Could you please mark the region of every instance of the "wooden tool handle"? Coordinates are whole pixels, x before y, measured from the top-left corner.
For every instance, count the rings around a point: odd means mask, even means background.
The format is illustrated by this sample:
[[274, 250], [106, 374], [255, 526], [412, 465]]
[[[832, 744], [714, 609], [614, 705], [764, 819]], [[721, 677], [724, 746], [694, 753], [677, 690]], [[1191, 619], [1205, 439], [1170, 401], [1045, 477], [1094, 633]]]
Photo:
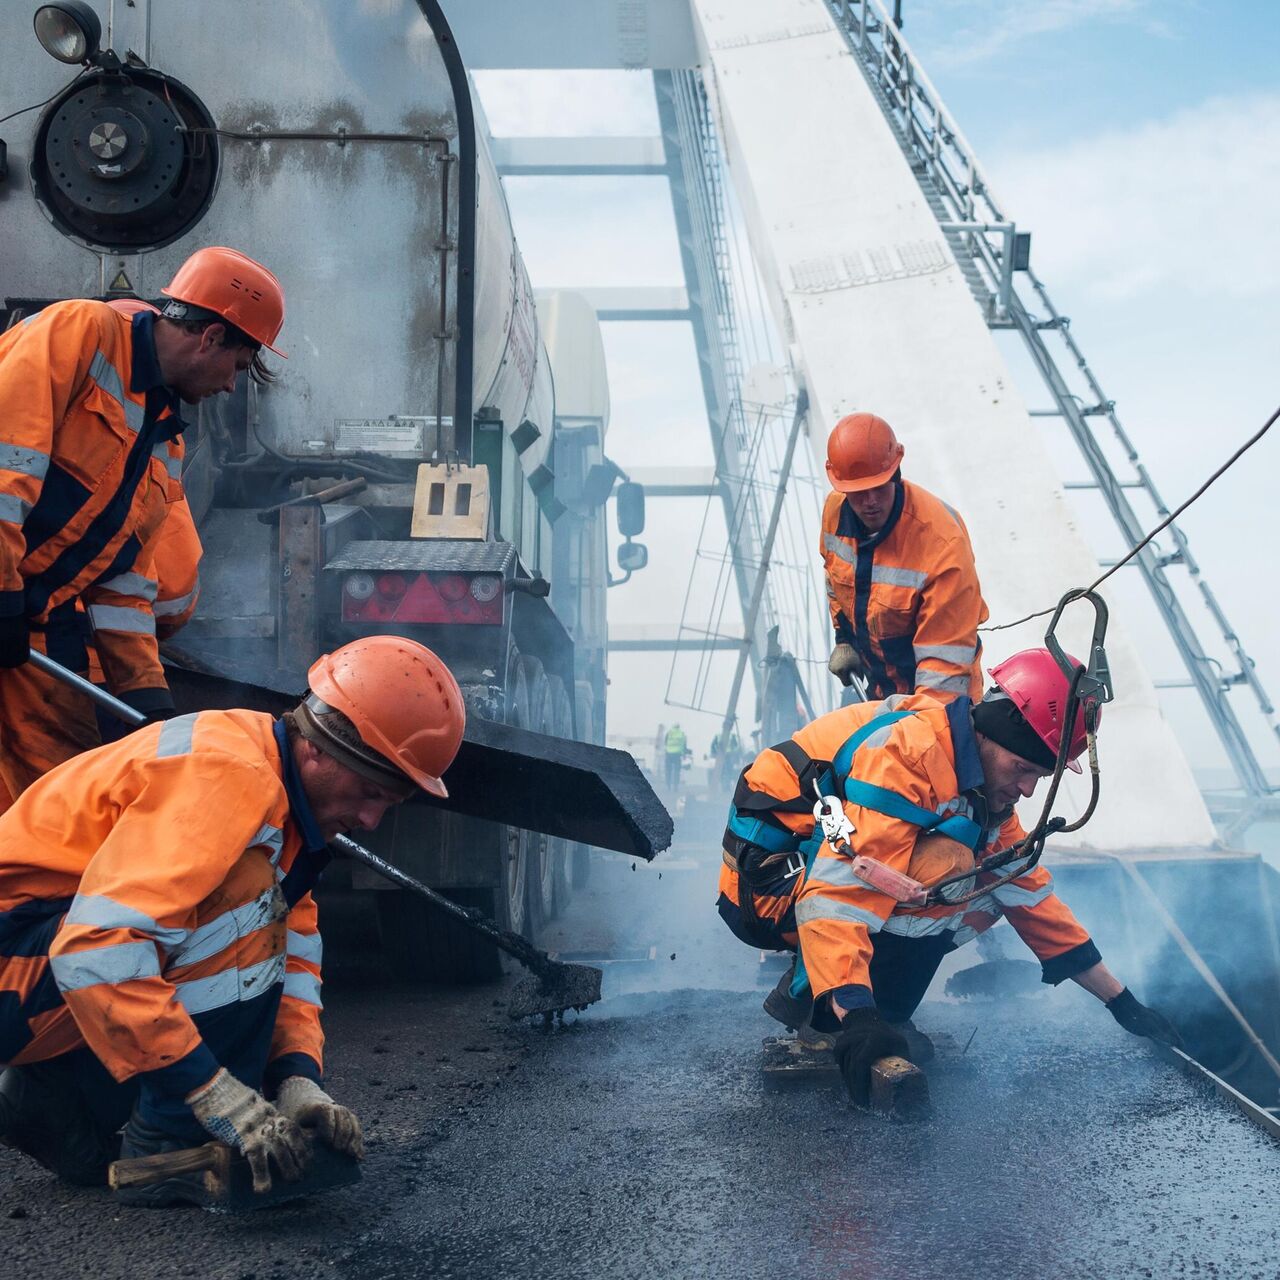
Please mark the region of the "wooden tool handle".
[[109, 1166], [108, 1181], [112, 1190], [150, 1186], [175, 1176], [212, 1171], [217, 1172], [225, 1179], [230, 1168], [231, 1148], [220, 1142], [211, 1142], [201, 1146], [147, 1156], [117, 1160]]

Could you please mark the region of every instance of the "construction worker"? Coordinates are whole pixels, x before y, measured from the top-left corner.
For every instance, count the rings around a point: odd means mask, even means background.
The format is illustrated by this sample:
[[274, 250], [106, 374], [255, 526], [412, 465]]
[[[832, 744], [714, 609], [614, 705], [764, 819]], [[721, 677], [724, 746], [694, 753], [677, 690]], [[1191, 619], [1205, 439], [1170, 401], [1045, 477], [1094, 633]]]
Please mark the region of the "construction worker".
[[687, 737], [680, 725], [676, 722], [667, 730], [664, 741], [665, 774], [666, 784], [669, 790], [674, 791], [679, 787], [684, 758], [687, 748]]
[[[399, 636], [375, 636], [355, 641], [315, 661], [305, 701], [281, 719], [245, 710], [210, 710], [151, 725], [57, 767], [29, 787], [0, 819], [0, 1064], [0, 1138], [74, 1183], [99, 1184], [122, 1146], [127, 1157], [196, 1146], [213, 1135], [246, 1155], [258, 1190], [269, 1189], [271, 1176], [297, 1177], [307, 1154], [298, 1129], [314, 1125], [322, 1139], [354, 1156], [362, 1152], [361, 1126], [322, 1089], [321, 944], [312, 890], [329, 858], [325, 842], [354, 828], [370, 828], [417, 788], [445, 797], [442, 775], [456, 754], [464, 728], [464, 707], [455, 678], [431, 650]], [[166, 1204], [200, 1197], [199, 1187], [179, 1180], [133, 1195], [132, 1203]]]
[[828, 669], [847, 687], [858, 676], [872, 699], [915, 692], [930, 693], [942, 701], [963, 694], [976, 701], [983, 693], [977, 628], [987, 617], [966, 525], [956, 511], [927, 491], [902, 479], [900, 467], [905, 450], [886, 421], [868, 412], [842, 417], [829, 436], [826, 468], [833, 489], [823, 508], [821, 543], [835, 642]]
[[131, 316], [106, 303], [83, 299], [54, 303], [0, 336], [0, 784], [14, 796], [51, 767], [99, 743], [97, 720], [87, 698], [68, 703], [51, 679], [26, 663], [30, 645], [81, 674], [86, 673], [85, 626], [90, 627], [108, 688], [132, 707], [158, 720], [174, 709], [158, 654], [153, 605], [155, 584], [145, 571], [168, 516], [182, 499], [182, 399], [193, 403], [233, 389], [240, 373], [269, 382], [259, 348], [274, 349], [284, 316], [283, 291], [273, 274], [232, 248], [205, 248], [187, 258], [164, 291], [168, 299], [159, 313], [144, 306]]
[[[835, 1048], [850, 1096], [866, 1104], [872, 1061], [891, 1054], [926, 1061], [932, 1046], [910, 1021], [944, 955], [1006, 918], [1041, 962], [1043, 982], [1056, 984], [1070, 978], [1103, 1001], [1126, 1031], [1177, 1044], [1177, 1031], [1160, 1014], [1143, 1006], [1106, 968], [1093, 941], [1053, 890], [1052, 877], [1041, 864], [1025, 871], [1025, 857], [996, 872], [980, 873], [949, 885], [939, 906], [907, 906], [895, 893], [895, 872], [927, 888], [975, 868], [975, 859], [1010, 848], [1026, 836], [1013, 807], [1055, 769], [1068, 680], [1047, 650], [1033, 648], [992, 668], [993, 686], [976, 707], [962, 694], [946, 704], [927, 694], [898, 695], [882, 702], [850, 705], [818, 718], [785, 742], [762, 752], [740, 777], [726, 828], [718, 908], [732, 932], [754, 947], [797, 952], [801, 960], [765, 1001], [766, 1012], [800, 1032], [802, 1041], [814, 1048]], [[840, 797], [849, 824], [841, 852], [815, 823], [816, 793]], [[1072, 768], [1087, 744], [1082, 711], [1076, 718], [1068, 753]]]

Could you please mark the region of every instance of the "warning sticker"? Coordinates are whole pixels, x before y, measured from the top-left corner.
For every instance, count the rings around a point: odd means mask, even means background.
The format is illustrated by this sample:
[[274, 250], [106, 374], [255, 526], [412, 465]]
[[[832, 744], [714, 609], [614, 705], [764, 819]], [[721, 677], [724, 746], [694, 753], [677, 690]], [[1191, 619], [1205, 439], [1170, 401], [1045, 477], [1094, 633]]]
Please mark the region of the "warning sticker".
[[[422, 457], [425, 449], [435, 447], [435, 417], [398, 416], [376, 419], [335, 419], [333, 448], [337, 452], [365, 452], [386, 455]], [[443, 427], [451, 427], [451, 419], [443, 418]]]
[[123, 268], [120, 268], [117, 272], [110, 284], [108, 291], [114, 293], [118, 292], [123, 293], [130, 293], [134, 292], [133, 286]]

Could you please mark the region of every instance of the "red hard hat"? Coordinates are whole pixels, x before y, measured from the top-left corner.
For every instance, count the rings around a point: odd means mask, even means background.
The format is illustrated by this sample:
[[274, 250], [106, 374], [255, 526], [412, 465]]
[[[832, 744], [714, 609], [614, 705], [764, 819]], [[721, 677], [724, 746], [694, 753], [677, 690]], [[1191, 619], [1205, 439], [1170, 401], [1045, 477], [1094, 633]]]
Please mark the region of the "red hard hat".
[[429, 793], [442, 798], [448, 794], [441, 777], [457, 754], [465, 726], [465, 710], [461, 692], [453, 675], [437, 655], [423, 645], [398, 635], [377, 635], [359, 639], [317, 659], [308, 673], [309, 688], [317, 697], [351, 721], [362, 741]]
[[858, 492], [875, 488], [891, 480], [898, 469], [905, 451], [886, 420], [869, 413], [855, 413], [840, 419], [828, 439], [826, 470], [833, 488], [842, 493]]
[[225, 247], [207, 247], [194, 252], [178, 269], [170, 283], [161, 290], [167, 297], [213, 312], [277, 355], [284, 357], [285, 353], [272, 346], [283, 324], [285, 305], [283, 290], [278, 280], [268, 269], [239, 251]]
[[[1031, 728], [1056, 759], [1060, 743], [1069, 685], [1068, 679], [1050, 652], [1044, 648], [1023, 650], [988, 670], [998, 688], [1008, 696]], [[1068, 766], [1076, 773], [1083, 772], [1077, 758], [1087, 746], [1084, 709], [1082, 704], [1077, 710], [1068, 755]], [[1069, 661], [1076, 667], [1083, 667], [1079, 660], [1068, 654]]]

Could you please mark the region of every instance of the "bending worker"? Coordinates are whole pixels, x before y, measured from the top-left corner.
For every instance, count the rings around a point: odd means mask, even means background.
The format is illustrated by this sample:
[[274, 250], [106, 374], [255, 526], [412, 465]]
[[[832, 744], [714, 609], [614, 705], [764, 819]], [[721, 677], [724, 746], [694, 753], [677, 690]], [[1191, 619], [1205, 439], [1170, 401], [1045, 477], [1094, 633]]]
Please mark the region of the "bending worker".
[[[1025, 836], [1013, 806], [1052, 773], [1063, 727], [1058, 717], [1068, 695], [1067, 679], [1046, 649], [1019, 652], [990, 671], [995, 684], [976, 707], [964, 696], [945, 704], [921, 694], [847, 706], [815, 720], [787, 741], [764, 751], [741, 776], [729, 815], [718, 905], [721, 916], [737, 936], [754, 947], [799, 951], [808, 985], [789, 972], [765, 1001], [765, 1009], [814, 1048], [834, 1048], [851, 1097], [865, 1105], [873, 1060], [891, 1054], [925, 1062], [933, 1048], [910, 1021], [944, 955], [1006, 918], [1040, 961], [1044, 983], [1072, 980], [1103, 1001], [1121, 1026], [1135, 1034], [1178, 1044], [1177, 1031], [1159, 1013], [1145, 1007], [1107, 970], [1091, 938], [1053, 891], [1052, 876], [1041, 864], [998, 886], [992, 882], [1019, 869], [1018, 863], [952, 885], [951, 898], [993, 887], [971, 899], [924, 907], [906, 906], [869, 882], [887, 879], [878, 869], [905, 874], [928, 888], [949, 875], [974, 870], [976, 858], [1010, 848]], [[822, 794], [840, 796], [851, 830], [840, 853], [814, 828], [815, 780]], [[1086, 744], [1082, 711], [1075, 724], [1068, 754], [1073, 769]], [[857, 870], [849, 850], [876, 866]]]
[[131, 316], [101, 301], [75, 300], [54, 303], [0, 337], [0, 782], [12, 797], [60, 761], [99, 743], [96, 718], [88, 699], [79, 699], [70, 715], [66, 699], [51, 693], [55, 683], [26, 663], [31, 644], [79, 674], [87, 672], [84, 625], [91, 627], [108, 689], [137, 710], [157, 720], [172, 713], [173, 706], [158, 654], [153, 607], [155, 585], [139, 567], [147, 565], [167, 514], [182, 498], [182, 399], [192, 403], [233, 390], [240, 372], [269, 381], [259, 350], [272, 347], [283, 323], [284, 297], [278, 281], [264, 267], [230, 248], [205, 248], [190, 256], [164, 291], [169, 299], [160, 313], [144, 307]]
[[[309, 671], [310, 695], [283, 719], [244, 710], [210, 710], [151, 725], [56, 768], [29, 787], [0, 819], [0, 1064], [0, 1138], [73, 1183], [102, 1183], [110, 1160], [196, 1146], [214, 1136], [248, 1157], [257, 1190], [269, 1190], [271, 1177], [297, 1178], [309, 1153], [299, 1127], [314, 1127], [328, 1144], [357, 1156], [363, 1151], [360, 1125], [323, 1090], [320, 936], [312, 890], [329, 858], [325, 842], [355, 828], [370, 828], [418, 787], [438, 797], [464, 731], [464, 707], [455, 678], [433, 652], [403, 637], [379, 636], [357, 640], [318, 660]], [[201, 1177], [128, 1192], [129, 1203], [166, 1204], [201, 1199]]]
[[883, 698], [895, 693], [929, 692], [941, 700], [963, 694], [976, 701], [982, 693], [977, 627], [987, 618], [967, 529], [957, 513], [929, 492], [902, 479], [900, 465], [905, 451], [887, 422], [867, 412], [842, 417], [829, 436], [826, 469], [834, 491], [827, 497], [822, 518], [821, 549], [836, 640], [828, 667], [847, 687], [854, 676], [862, 678], [870, 698]]

